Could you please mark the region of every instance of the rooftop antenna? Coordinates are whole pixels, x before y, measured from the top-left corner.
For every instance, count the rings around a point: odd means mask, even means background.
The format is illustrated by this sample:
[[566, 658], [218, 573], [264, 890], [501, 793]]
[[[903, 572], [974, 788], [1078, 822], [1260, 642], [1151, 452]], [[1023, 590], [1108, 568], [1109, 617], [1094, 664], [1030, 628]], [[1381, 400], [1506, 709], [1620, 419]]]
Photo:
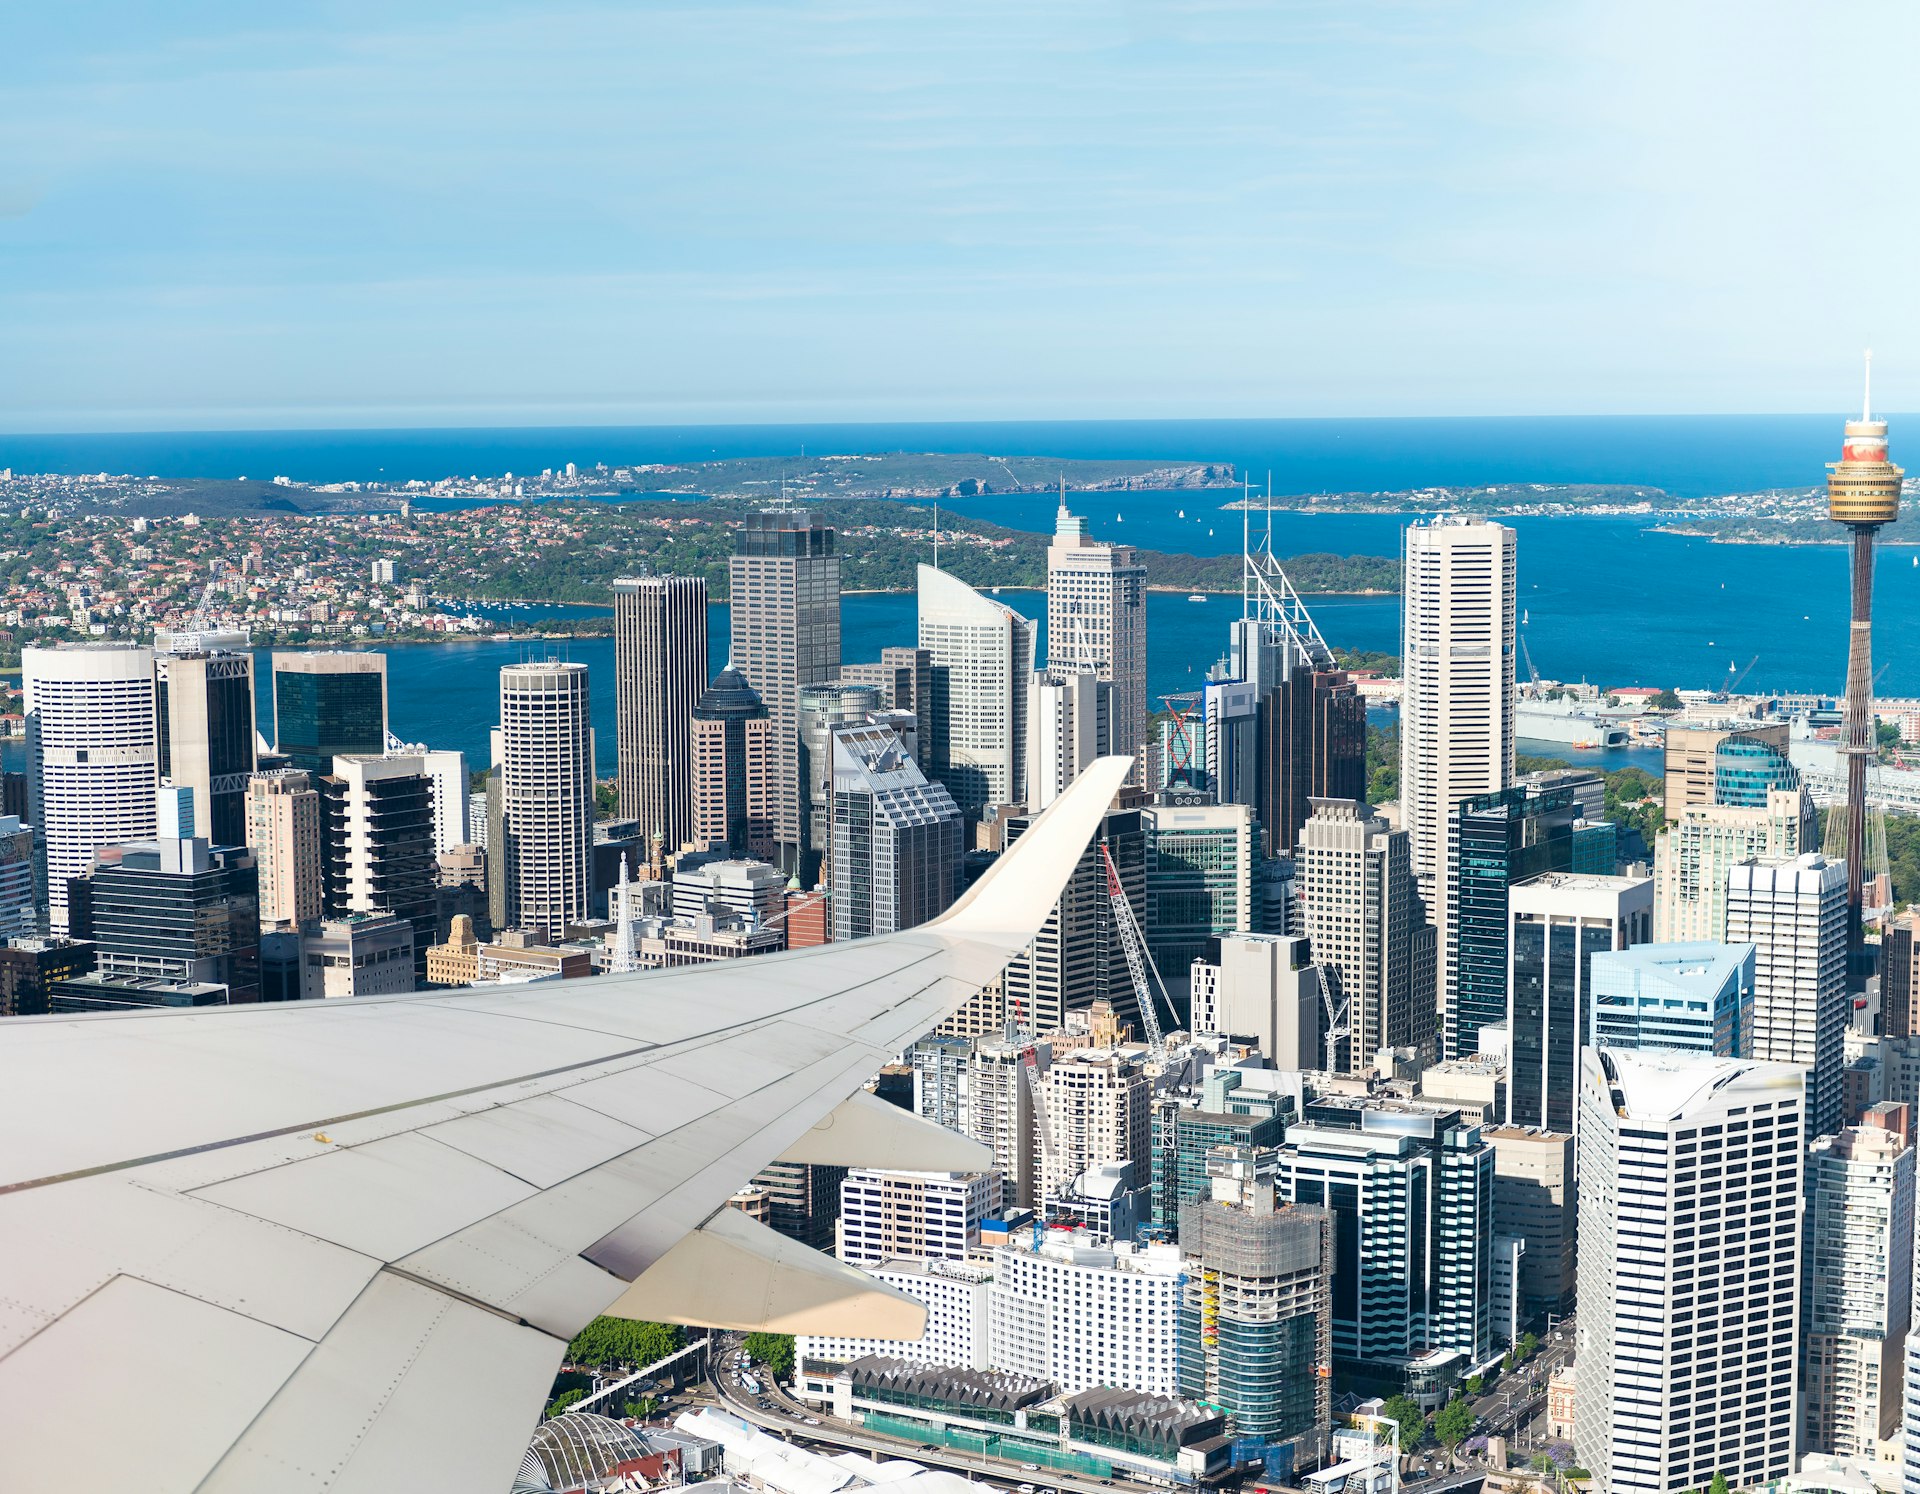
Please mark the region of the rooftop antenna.
[[933, 544], [933, 565], [935, 569], [939, 570], [939, 547], [940, 537], [939, 514], [939, 502], [936, 497], [934, 505]]
[[1872, 350], [1867, 348], [1864, 355], [1865, 371], [1863, 394], [1863, 404], [1862, 423], [1871, 422], [1870, 405]]
[[1266, 487], [1266, 533], [1265, 544], [1268, 555], [1272, 556], [1272, 479], [1270, 469], [1267, 474]]
[[1250, 476], [1243, 473], [1243, 568], [1242, 573], [1243, 619], [1251, 614], [1251, 580], [1249, 574], [1250, 560], [1250, 514], [1251, 510], [1250, 487]]

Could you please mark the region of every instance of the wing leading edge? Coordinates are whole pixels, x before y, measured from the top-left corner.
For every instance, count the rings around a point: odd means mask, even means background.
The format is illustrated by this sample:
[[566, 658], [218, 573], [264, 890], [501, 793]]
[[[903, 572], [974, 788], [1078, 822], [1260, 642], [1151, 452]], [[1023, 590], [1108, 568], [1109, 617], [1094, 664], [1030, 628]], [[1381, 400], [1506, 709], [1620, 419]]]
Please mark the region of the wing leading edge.
[[[1093, 764], [961, 901], [936, 922], [897, 935], [682, 971], [399, 998], [10, 1021], [0, 1031], [0, 1415], [0, 1487], [30, 1492], [118, 1475], [153, 1489], [364, 1491], [506, 1487], [568, 1338], [630, 1291], [644, 1298], [652, 1265], [685, 1281], [687, 1253], [664, 1260], [752, 1175], [793, 1148], [910, 1145], [874, 1115], [831, 1118], [880, 1066], [956, 1009], [1035, 937], [1131, 765], [1112, 757]], [[737, 1230], [723, 1230], [726, 1249], [753, 1249]]]

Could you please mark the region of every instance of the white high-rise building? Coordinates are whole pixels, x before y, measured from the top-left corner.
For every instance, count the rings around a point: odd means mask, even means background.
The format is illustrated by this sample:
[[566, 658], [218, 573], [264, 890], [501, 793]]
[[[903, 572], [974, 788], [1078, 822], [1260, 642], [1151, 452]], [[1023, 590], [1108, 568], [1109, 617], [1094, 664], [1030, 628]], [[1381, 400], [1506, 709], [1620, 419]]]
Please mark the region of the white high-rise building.
[[1110, 751], [1112, 687], [1092, 672], [1059, 675], [1036, 671], [1028, 680], [1026, 805], [1033, 814], [1044, 810], [1085, 767]]
[[468, 771], [464, 753], [456, 749], [422, 749], [417, 753], [432, 788], [435, 856], [448, 854], [455, 846], [467, 844], [470, 799]]
[[36, 868], [48, 904], [51, 933], [63, 936], [68, 932], [68, 879], [88, 873], [98, 848], [155, 838], [159, 751], [155, 659], [153, 649], [118, 643], [63, 645], [23, 650], [23, 708], [27, 729], [28, 819], [37, 833]]
[[990, 1369], [990, 1289], [995, 1271], [983, 1256], [969, 1261], [896, 1259], [862, 1268], [874, 1279], [920, 1301], [928, 1309], [924, 1335], [912, 1341], [802, 1334], [795, 1337], [796, 1392], [803, 1400], [831, 1400], [834, 1374], [826, 1370], [873, 1354], [930, 1365], [979, 1370]]
[[1034, 1103], [1035, 1088], [1022, 1069], [1036, 1064], [1043, 1073], [1051, 1061], [1051, 1043], [983, 1038], [975, 1042], [967, 1072], [964, 1133], [993, 1152], [993, 1173], [1003, 1181], [1002, 1206], [1038, 1208], [1040, 1200], [1039, 1160], [1040, 1148]]
[[1001, 1203], [999, 1178], [993, 1174], [852, 1169], [842, 1181], [837, 1253], [844, 1262], [865, 1266], [903, 1257], [921, 1260], [962, 1260], [978, 1247], [981, 1221], [997, 1213]]
[[1444, 515], [1410, 524], [1405, 532], [1402, 654], [1404, 683], [1401, 711], [1400, 826], [1408, 832], [1410, 864], [1438, 932], [1437, 949], [1448, 950], [1452, 918], [1449, 828], [1460, 800], [1506, 788], [1513, 778], [1515, 752], [1516, 539], [1514, 530], [1494, 522]]
[[1047, 1124], [1042, 1141], [1052, 1141], [1041, 1162], [1041, 1204], [1065, 1197], [1075, 1180], [1087, 1170], [1107, 1161], [1129, 1164], [1133, 1186], [1145, 1186], [1149, 1180], [1152, 1085], [1139, 1063], [1115, 1050], [1082, 1049], [1056, 1055], [1042, 1076], [1041, 1084]]
[[1801, 1384], [1805, 1450], [1873, 1460], [1900, 1423], [1902, 1357], [1911, 1315], [1916, 1155], [1905, 1133], [1910, 1113], [1905, 1106], [1883, 1103], [1869, 1108], [1861, 1125], [1815, 1139], [1808, 1154], [1804, 1333]]
[[1067, 511], [1063, 491], [1054, 539], [1048, 550], [1047, 671], [1057, 676], [1089, 672], [1112, 685], [1111, 752], [1137, 756], [1145, 742], [1147, 727], [1147, 617], [1145, 599], [1146, 572], [1131, 546], [1098, 544], [1087, 537], [1086, 520]]
[[505, 666], [501, 671], [500, 766], [503, 828], [508, 842], [498, 859], [507, 871], [506, 909], [511, 925], [543, 939], [558, 939], [565, 926], [591, 917], [594, 786], [594, 736], [590, 717], [587, 666], [577, 663], [549, 662]]
[[1768, 789], [1765, 808], [1714, 804], [1686, 806], [1658, 839], [1654, 848], [1655, 904], [1654, 941], [1661, 943], [1715, 943], [1725, 940], [1727, 875], [1731, 868], [1753, 858], [1788, 859], [1816, 849], [1814, 806], [1805, 789]]
[[1177, 1328], [1183, 1270], [1179, 1247], [1169, 1244], [1095, 1246], [1091, 1237], [1079, 1231], [1062, 1239], [1056, 1230], [1038, 1251], [1009, 1245], [994, 1252], [996, 1276], [989, 1295], [989, 1357], [994, 1369], [1053, 1381], [1067, 1395], [1105, 1386], [1162, 1395], [1177, 1394]]
[[1029, 619], [936, 567], [921, 564], [917, 571], [918, 645], [929, 654], [933, 673], [933, 743], [921, 748], [931, 776], [945, 785], [970, 820], [992, 806], [1026, 802], [1030, 682], [1035, 662], [1034, 626]]
[[1706, 1488], [1717, 1472], [1738, 1488], [1784, 1477], [1793, 1470], [1796, 1441], [1795, 1383], [1800, 1307], [1803, 1074], [1798, 1067], [1690, 1054], [1588, 1049], [1582, 1053], [1578, 1155], [1578, 1386], [1574, 1426], [1577, 1455], [1594, 1476], [1596, 1494], [1674, 1494]]
[[1752, 944], [1756, 949], [1751, 1053], [1759, 1061], [1797, 1064], [1809, 1069], [1807, 1104], [1809, 1137], [1831, 1134], [1840, 1128], [1844, 1033], [1850, 1010], [1845, 978], [1847, 901], [1846, 866], [1814, 852], [1789, 860], [1754, 860], [1728, 870], [1725, 941]]

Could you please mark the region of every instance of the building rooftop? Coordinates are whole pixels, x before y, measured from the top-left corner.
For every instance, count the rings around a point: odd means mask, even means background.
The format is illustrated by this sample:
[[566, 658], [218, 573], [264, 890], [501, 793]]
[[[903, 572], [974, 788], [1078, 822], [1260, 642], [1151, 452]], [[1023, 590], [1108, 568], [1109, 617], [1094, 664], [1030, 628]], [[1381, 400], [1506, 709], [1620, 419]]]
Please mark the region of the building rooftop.
[[1011, 1411], [1045, 1399], [1054, 1392], [1051, 1381], [1025, 1375], [947, 1367], [931, 1367], [886, 1356], [870, 1355], [852, 1361], [845, 1368], [854, 1388], [875, 1387], [941, 1401]]
[[1792, 1064], [1740, 1060], [1700, 1054], [1607, 1048], [1600, 1051], [1602, 1061], [1609, 1069], [1618, 1112], [1623, 1119], [1665, 1123], [1704, 1103], [1711, 1095], [1731, 1088], [1757, 1098], [1803, 1094], [1805, 1070]]
[[1641, 944], [1621, 950], [1599, 952], [1595, 958], [1595, 972], [1629, 976], [1637, 983], [1653, 982], [1683, 993], [1695, 992], [1706, 997], [1718, 992], [1732, 975], [1753, 959], [1756, 949], [1751, 943], [1691, 942]]

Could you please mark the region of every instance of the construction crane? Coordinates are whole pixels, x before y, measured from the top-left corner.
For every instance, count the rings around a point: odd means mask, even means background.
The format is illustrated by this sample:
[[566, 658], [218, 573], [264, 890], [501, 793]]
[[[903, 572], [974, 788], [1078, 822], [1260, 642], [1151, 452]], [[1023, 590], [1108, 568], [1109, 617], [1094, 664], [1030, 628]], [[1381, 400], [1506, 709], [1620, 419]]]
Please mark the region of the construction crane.
[[1326, 1072], [1334, 1073], [1337, 1045], [1342, 1035], [1340, 1024], [1347, 1018], [1353, 1001], [1349, 995], [1336, 1006], [1323, 969], [1320, 981], [1320, 996], [1326, 1023], [1324, 1038]]
[[1159, 1024], [1148, 979], [1149, 972], [1169, 1013], [1177, 1024], [1178, 1014], [1166, 992], [1159, 973], [1147, 952], [1144, 939], [1120, 879], [1107, 842], [1102, 839], [1100, 848], [1114, 920], [1125, 955], [1145, 1034], [1154, 1052], [1164, 1051], [1165, 1037]]
[[1524, 632], [1519, 634], [1519, 644], [1522, 657], [1525, 663], [1530, 683], [1537, 694], [1541, 682], [1539, 674], [1531, 657]]
[[1031, 1243], [1034, 1253], [1038, 1252], [1042, 1237], [1047, 1173], [1056, 1156], [1051, 1127], [1047, 1115], [1039, 1071], [1037, 1046], [1029, 1045], [1021, 1054], [1018, 1061], [1031, 1101], [1036, 1127], [1042, 1145], [1040, 1186], [1036, 1191]]

